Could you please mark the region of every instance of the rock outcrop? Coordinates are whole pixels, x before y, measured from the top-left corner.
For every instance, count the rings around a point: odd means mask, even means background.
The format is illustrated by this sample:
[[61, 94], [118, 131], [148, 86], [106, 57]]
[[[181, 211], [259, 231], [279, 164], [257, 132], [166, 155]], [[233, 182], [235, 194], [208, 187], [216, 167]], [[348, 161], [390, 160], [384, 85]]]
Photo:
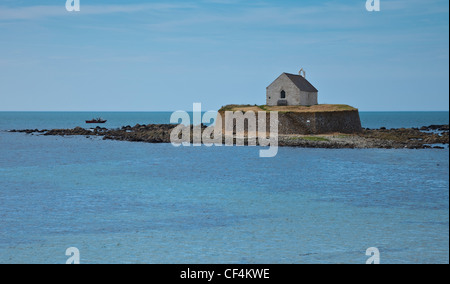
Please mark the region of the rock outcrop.
[[[388, 129], [384, 128], [376, 129], [364, 129], [359, 133], [349, 134], [337, 133], [322, 135], [279, 134], [279, 146], [314, 148], [373, 148], [396, 149], [425, 149], [429, 148], [444, 149], [443, 145], [449, 145], [449, 125], [435, 125], [418, 128], [414, 128]], [[138, 125], [133, 127], [129, 126], [125, 126], [119, 129], [108, 129], [99, 127], [92, 129], [86, 129], [79, 127], [72, 129], [64, 129], [42, 130], [35, 129], [19, 130], [12, 130], [8, 132], [45, 135], [46, 136], [72, 136], [76, 135], [90, 137], [94, 136], [103, 137], [104, 140], [110, 140], [153, 143], [171, 143], [171, 133], [178, 125], [161, 124]], [[192, 126], [184, 126], [184, 130], [190, 133], [190, 142], [194, 143], [194, 130]], [[202, 131], [206, 130], [206, 125], [202, 125], [198, 128]], [[244, 141], [246, 145], [248, 140], [246, 137]], [[223, 138], [221, 143], [225, 143], [225, 138]], [[182, 138], [179, 132], [178, 137]]]

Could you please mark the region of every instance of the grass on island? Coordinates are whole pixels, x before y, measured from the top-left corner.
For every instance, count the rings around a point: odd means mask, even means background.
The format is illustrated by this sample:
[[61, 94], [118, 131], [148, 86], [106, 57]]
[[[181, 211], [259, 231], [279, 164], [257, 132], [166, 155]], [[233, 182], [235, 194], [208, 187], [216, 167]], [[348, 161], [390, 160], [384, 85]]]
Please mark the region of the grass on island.
[[333, 137], [337, 138], [342, 139], [348, 138], [352, 136], [351, 134], [338, 134]]
[[304, 140], [316, 142], [329, 142], [330, 140], [326, 138], [322, 137], [314, 136], [307, 136], [305, 137], [293, 137], [290, 139], [295, 140]]
[[261, 110], [263, 109], [256, 105], [244, 105], [230, 104], [232, 105], [227, 105], [222, 107], [219, 111], [219, 112], [232, 111], [247, 111], [251, 110], [258, 111], [263, 111]]
[[254, 105], [228, 105], [223, 107], [219, 110], [220, 112], [231, 111], [244, 111], [242, 112], [252, 111], [256, 112], [261, 111], [276, 111], [285, 113], [286, 112], [329, 112], [352, 111], [357, 111], [357, 109], [351, 106], [343, 104], [318, 104], [320, 105], [306, 106], [274, 106], [260, 105], [262, 106]]

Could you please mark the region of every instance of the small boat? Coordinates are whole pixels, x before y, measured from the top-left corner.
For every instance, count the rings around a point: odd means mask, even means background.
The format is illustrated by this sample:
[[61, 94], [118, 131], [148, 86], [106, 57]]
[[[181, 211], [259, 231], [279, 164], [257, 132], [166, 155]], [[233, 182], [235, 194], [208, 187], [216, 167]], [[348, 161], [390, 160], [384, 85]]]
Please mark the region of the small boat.
[[87, 120], [86, 123], [89, 124], [102, 124], [107, 122], [108, 121], [101, 118], [96, 118], [98, 119]]

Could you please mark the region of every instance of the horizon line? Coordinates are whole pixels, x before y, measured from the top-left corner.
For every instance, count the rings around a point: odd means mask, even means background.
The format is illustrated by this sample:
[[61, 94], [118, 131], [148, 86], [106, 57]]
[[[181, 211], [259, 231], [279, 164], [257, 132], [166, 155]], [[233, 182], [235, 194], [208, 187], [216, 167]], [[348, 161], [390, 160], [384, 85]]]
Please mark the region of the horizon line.
[[[74, 112], [83, 113], [97, 112], [108, 113], [140, 113], [161, 112], [172, 112], [181, 111], [192, 112], [192, 110], [128, 110], [122, 111], [124, 110], [0, 110], [0, 112], [57, 112], [69, 112], [76, 113]], [[362, 110], [358, 109], [359, 112], [450, 112], [450, 110]], [[207, 112], [207, 110], [202, 110], [202, 112]], [[211, 111], [219, 111], [217, 110], [208, 110]]]

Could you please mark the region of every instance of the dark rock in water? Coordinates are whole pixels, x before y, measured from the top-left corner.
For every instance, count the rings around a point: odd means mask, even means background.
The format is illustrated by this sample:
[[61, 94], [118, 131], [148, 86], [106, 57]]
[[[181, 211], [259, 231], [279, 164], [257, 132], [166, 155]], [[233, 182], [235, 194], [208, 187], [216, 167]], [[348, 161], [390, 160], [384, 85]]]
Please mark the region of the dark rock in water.
[[44, 135], [49, 136], [75, 136], [73, 135], [88, 136], [93, 135], [93, 132], [90, 131], [80, 127], [77, 127], [73, 129], [57, 129], [51, 130], [45, 133], [44, 134]]
[[[387, 129], [384, 127], [380, 129], [373, 129], [365, 128], [362, 133], [350, 135], [338, 135], [334, 138], [326, 139], [305, 139], [301, 136], [297, 137], [287, 136], [280, 135], [279, 146], [284, 146], [314, 148], [328, 148], [332, 149], [345, 148], [373, 148], [396, 149], [429, 149], [432, 145], [449, 144], [449, 132], [443, 132], [442, 134], [425, 132], [418, 128], [413, 128]], [[106, 140], [128, 141], [135, 142], [158, 143], [171, 143], [170, 139], [171, 133], [178, 125], [168, 124], [152, 124], [142, 125], [138, 124], [133, 127], [128, 125], [118, 129], [109, 129], [98, 127], [88, 130], [81, 127], [77, 127], [73, 129], [33, 130], [10, 130], [10, 132], [35, 133], [41, 133], [48, 136], [69, 136], [76, 135], [88, 137], [99, 136]], [[191, 133], [191, 138], [189, 142], [194, 142], [194, 130], [200, 129], [203, 130], [208, 127], [203, 124], [196, 127], [190, 126], [185, 126], [184, 130]], [[434, 128], [444, 129], [449, 126], [435, 126]], [[436, 149], [445, 149], [442, 147], [436, 147]], [[245, 144], [249, 144], [246, 137]], [[177, 136], [181, 139], [181, 133]]]
[[445, 149], [445, 147], [439, 146], [434, 146], [433, 149]]
[[441, 125], [431, 125], [427, 127], [429, 131], [430, 130], [437, 130], [441, 128], [443, 126]]
[[47, 130], [30, 129], [20, 130], [16, 130], [12, 129], [14, 130], [10, 130], [7, 132], [14, 133], [24, 133], [28, 134], [37, 133], [43, 133], [47, 131]]
[[448, 131], [450, 130], [449, 125], [431, 125], [429, 126], [424, 126], [419, 130], [426, 131]]

